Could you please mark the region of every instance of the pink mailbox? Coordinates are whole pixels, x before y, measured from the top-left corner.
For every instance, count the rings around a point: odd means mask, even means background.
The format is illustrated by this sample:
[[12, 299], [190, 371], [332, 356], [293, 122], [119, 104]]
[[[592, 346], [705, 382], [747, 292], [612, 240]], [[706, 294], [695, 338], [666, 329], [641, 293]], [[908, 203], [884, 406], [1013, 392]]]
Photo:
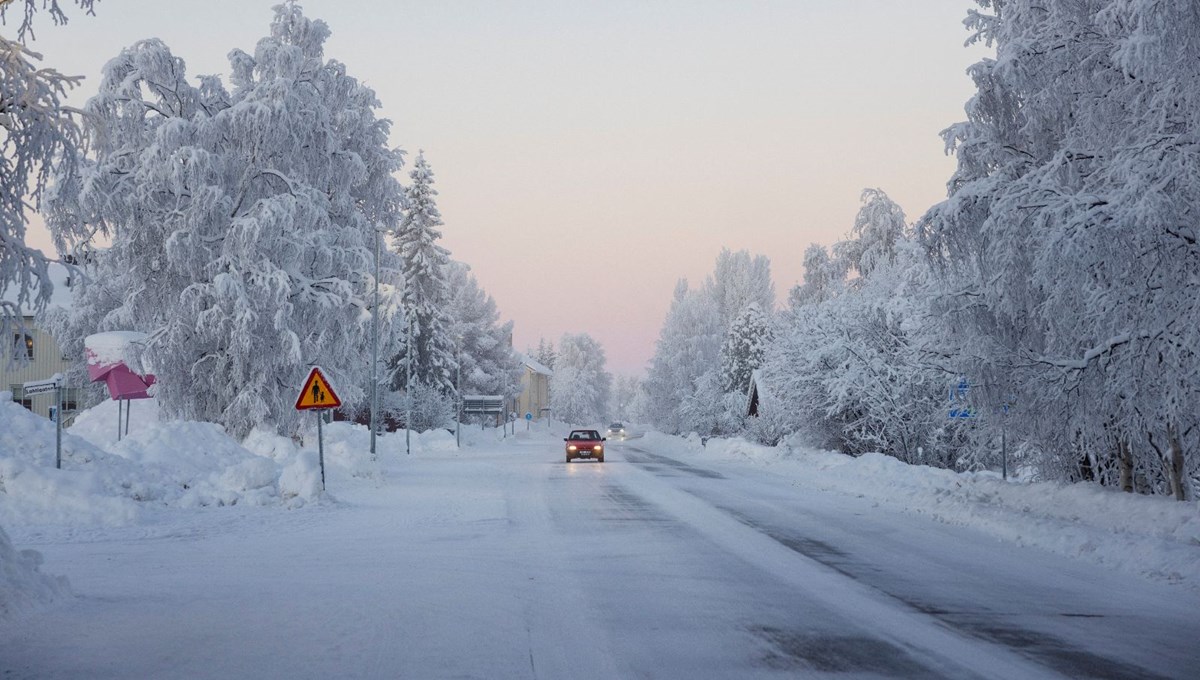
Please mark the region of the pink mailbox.
[[144, 343], [147, 337], [145, 333], [129, 331], [115, 331], [90, 335], [85, 340], [87, 368], [91, 382], [105, 381], [112, 399], [117, 400], [142, 399], [149, 397], [148, 388], [155, 383], [155, 376], [149, 373], [139, 374], [130, 369], [127, 363], [133, 355], [134, 346]]

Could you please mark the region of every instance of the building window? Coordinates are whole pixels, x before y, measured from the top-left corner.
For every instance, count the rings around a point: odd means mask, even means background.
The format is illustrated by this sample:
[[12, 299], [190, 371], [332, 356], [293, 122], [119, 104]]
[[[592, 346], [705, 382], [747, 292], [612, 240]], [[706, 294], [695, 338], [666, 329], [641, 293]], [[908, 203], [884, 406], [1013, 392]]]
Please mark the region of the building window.
[[18, 333], [14, 335], [14, 353], [19, 356], [23, 351], [26, 358], [32, 360], [34, 357], [34, 341], [32, 336], [27, 334]]
[[32, 411], [32, 398], [24, 396], [24, 389], [22, 384], [13, 384], [9, 386], [13, 396], [13, 401], [21, 405], [25, 408]]
[[78, 410], [78, 400], [79, 390], [76, 388], [64, 388], [62, 398], [63, 400], [62, 409], [65, 414], [73, 413]]

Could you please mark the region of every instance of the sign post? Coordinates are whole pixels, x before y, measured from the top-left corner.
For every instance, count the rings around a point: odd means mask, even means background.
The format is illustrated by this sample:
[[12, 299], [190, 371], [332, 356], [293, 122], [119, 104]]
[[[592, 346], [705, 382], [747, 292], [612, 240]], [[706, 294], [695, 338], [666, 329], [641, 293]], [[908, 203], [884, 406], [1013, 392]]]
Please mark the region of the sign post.
[[323, 449], [323, 411], [337, 408], [341, 406], [341, 401], [319, 367], [314, 366], [311, 370], [300, 391], [295, 406], [296, 410], [315, 410], [317, 418], [318, 447], [322, 486], [325, 491], [325, 471]]
[[61, 451], [62, 433], [61, 429], [62, 413], [62, 374], [55, 374], [51, 379], [23, 383], [23, 392], [26, 397], [53, 391], [55, 396], [54, 406], [51, 410], [56, 426], [56, 469], [61, 469]]

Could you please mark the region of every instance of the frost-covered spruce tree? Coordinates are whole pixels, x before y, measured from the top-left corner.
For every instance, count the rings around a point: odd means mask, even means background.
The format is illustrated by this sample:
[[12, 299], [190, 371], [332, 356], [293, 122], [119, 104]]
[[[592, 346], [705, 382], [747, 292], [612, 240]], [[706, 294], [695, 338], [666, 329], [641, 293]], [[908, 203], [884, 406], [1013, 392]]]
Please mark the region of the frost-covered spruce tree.
[[406, 317], [411, 320], [411, 347], [405, 345], [403, 352], [411, 352], [411, 359], [403, 354], [393, 360], [394, 376], [393, 385], [396, 390], [403, 390], [410, 371], [412, 380], [431, 386], [445, 394], [454, 392], [455, 343], [449, 332], [450, 320], [447, 313], [450, 295], [446, 279], [446, 269], [450, 260], [448, 251], [437, 243], [442, 235], [438, 227], [443, 224], [436, 202], [437, 191], [433, 188], [434, 173], [420, 152], [410, 173], [411, 184], [405, 188], [407, 203], [395, 232], [393, 244], [399, 255], [401, 271], [404, 281], [402, 303]]
[[345, 401], [361, 400], [367, 373], [368, 315], [364, 313], [372, 271], [370, 246], [377, 225], [395, 223], [403, 195], [392, 174], [402, 166], [401, 153], [386, 146], [390, 123], [374, 115], [379, 104], [373, 92], [346, 74], [345, 66], [322, 57], [328, 26], [305, 17], [293, 1], [277, 6], [269, 36], [260, 40], [253, 55], [237, 49], [230, 53], [234, 90], [227, 92], [216, 78], [203, 77], [195, 88], [186, 81], [184, 63], [157, 40], [137, 42], [106, 65], [99, 93], [87, 105], [93, 136], [92, 163], [76, 176], [64, 176], [56, 219], [78, 219], [112, 234], [112, 248], [97, 254], [98, 278], [121, 277], [121, 285], [90, 287], [83, 293], [78, 312], [96, 331], [122, 327], [151, 333], [146, 355], [159, 378], [158, 397], [165, 412], [174, 417], [221, 422], [237, 436], [260, 424], [274, 424], [282, 433], [295, 430], [298, 418], [291, 404], [310, 366], [321, 364]]
[[553, 370], [557, 355], [552, 341], [548, 341], [544, 338], [540, 338], [537, 348], [529, 351], [530, 356], [540, 363]]
[[468, 265], [450, 261], [446, 271], [449, 294], [448, 315], [450, 319], [449, 334], [456, 342], [456, 359], [461, 371], [461, 376], [456, 372], [455, 379], [461, 394], [501, 395], [515, 398], [520, 392], [521, 364], [511, 346], [512, 321], [501, 323], [498, 310], [492, 297], [480, 288]]
[[978, 38], [996, 46], [997, 56], [971, 68], [979, 92], [967, 106], [968, 120], [950, 128], [945, 136], [959, 158], [948, 200], [934, 207], [921, 224], [929, 248], [943, 266], [948, 284], [945, 311], [960, 347], [979, 353], [979, 381], [1003, 386], [1026, 417], [1013, 419], [1021, 434], [1049, 453], [1042, 470], [1063, 477], [1116, 483], [1135, 467], [1161, 490], [1182, 499], [1194, 497], [1189, 481], [1200, 469], [1195, 450], [1200, 441], [1195, 405], [1200, 389], [1195, 348], [1200, 345], [1200, 282], [1195, 275], [1200, 249], [1193, 212], [1200, 201], [1200, 151], [1194, 142], [1200, 109], [1200, 4], [1146, 0], [987, 0], [969, 20]]
[[555, 418], [571, 424], [585, 425], [598, 423], [605, 415], [610, 396], [612, 377], [606, 370], [606, 357], [603, 347], [587, 333], [577, 334], [564, 334], [558, 343], [558, 356], [555, 369], [549, 385], [551, 407]]
[[[0, 338], [12, 338], [12, 326], [21, 324], [24, 316], [41, 312], [54, 289], [48, 273], [49, 258], [42, 252], [27, 246], [25, 240], [29, 209], [38, 210], [51, 189], [50, 179], [55, 171], [73, 172], [84, 139], [73, 110], [64, 103], [67, 91], [78, 84], [80, 77], [66, 76], [41, 64], [42, 56], [25, 46], [22, 41], [33, 36], [33, 17], [44, 6], [55, 23], [66, 23], [67, 17], [56, 0], [48, 4], [30, 0], [0, 4], [0, 23], [8, 25], [10, 11], [19, 6], [23, 14], [15, 42], [0, 34], [0, 294], [13, 290], [12, 294], [0, 296]], [[59, 225], [54, 235], [57, 241], [78, 238], [79, 224]], [[77, 0], [77, 4], [90, 13], [94, 0]]]
[[722, 391], [745, 394], [749, 388], [751, 373], [761, 366], [766, 349], [773, 339], [771, 320], [756, 303], [750, 303], [734, 320], [725, 336], [720, 355], [721, 362], [720, 381]]

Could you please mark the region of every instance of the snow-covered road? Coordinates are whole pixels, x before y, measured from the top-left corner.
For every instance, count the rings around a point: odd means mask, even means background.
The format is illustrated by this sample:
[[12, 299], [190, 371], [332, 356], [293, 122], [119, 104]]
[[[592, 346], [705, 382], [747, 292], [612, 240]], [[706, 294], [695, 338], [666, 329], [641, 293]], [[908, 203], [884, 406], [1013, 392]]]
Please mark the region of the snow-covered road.
[[1026, 677], [1187, 678], [1200, 666], [1200, 604], [1192, 593], [923, 519], [884, 511], [868, 499], [806, 490], [754, 466], [708, 466], [663, 453], [642, 439], [611, 445], [607, 463], [562, 463], [558, 441], [532, 439], [501, 448], [386, 462], [379, 479], [331, 477], [333, 501], [292, 510], [240, 507], [166, 513], [150, 524], [73, 532], [14, 531], [14, 542], [43, 552], [46, 572], [67, 575], [78, 597], [0, 626], [0, 678], [461, 678]]

